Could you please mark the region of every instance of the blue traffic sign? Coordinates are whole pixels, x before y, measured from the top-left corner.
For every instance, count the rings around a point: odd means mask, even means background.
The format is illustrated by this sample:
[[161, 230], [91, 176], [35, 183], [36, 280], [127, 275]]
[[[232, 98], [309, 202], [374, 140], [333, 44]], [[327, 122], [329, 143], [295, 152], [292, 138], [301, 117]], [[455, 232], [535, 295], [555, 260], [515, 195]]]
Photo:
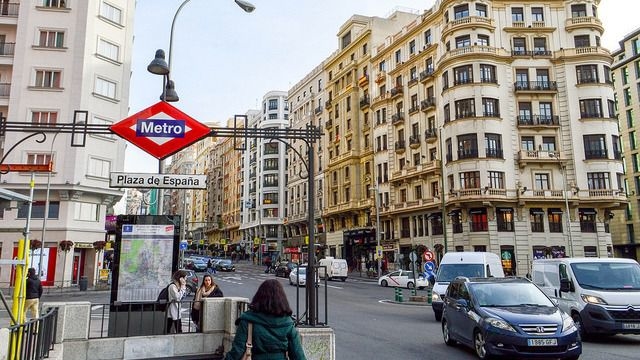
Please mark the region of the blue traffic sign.
[[179, 249], [182, 250], [186, 250], [188, 246], [188, 243], [186, 242], [180, 242], [180, 244]]
[[434, 271], [435, 267], [435, 266], [434, 262], [430, 261], [424, 263], [424, 268], [426, 272], [430, 273]]

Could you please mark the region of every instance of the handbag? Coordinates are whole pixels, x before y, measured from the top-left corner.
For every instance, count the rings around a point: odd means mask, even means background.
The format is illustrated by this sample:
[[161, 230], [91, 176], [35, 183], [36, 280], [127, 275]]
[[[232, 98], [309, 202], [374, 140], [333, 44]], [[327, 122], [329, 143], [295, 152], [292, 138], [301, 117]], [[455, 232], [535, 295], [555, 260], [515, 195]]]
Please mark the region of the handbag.
[[248, 322], [247, 339], [245, 346], [246, 348], [243, 356], [240, 360], [251, 360], [252, 358], [252, 336], [253, 324], [250, 322]]

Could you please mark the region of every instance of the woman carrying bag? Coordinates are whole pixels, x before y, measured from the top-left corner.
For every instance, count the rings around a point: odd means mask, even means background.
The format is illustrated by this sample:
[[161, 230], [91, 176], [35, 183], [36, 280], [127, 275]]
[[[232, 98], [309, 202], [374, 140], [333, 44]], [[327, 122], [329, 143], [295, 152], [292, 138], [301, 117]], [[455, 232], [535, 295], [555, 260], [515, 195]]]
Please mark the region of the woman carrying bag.
[[[278, 280], [272, 279], [265, 281], [261, 284], [249, 305], [249, 310], [241, 314], [236, 321], [237, 330], [233, 341], [231, 350], [225, 355], [225, 360], [237, 360], [246, 359], [245, 352], [248, 348], [252, 354], [249, 359], [258, 360], [264, 359], [275, 360], [306, 360], [298, 332], [291, 317], [292, 312], [282, 285]], [[253, 329], [251, 339], [248, 338], [249, 323]]]
[[209, 297], [222, 297], [224, 296], [218, 285], [214, 282], [212, 276], [206, 273], [203, 278], [203, 283], [198, 289], [195, 296], [191, 311], [191, 318], [196, 326], [198, 332], [200, 332], [200, 311], [202, 307], [202, 299]]

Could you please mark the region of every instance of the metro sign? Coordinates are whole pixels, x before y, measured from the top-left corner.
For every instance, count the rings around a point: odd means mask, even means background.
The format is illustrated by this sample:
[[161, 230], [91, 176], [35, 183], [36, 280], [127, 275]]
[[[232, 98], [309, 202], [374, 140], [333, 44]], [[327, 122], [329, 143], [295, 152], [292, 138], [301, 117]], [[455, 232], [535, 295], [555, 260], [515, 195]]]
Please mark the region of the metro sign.
[[212, 129], [192, 118], [166, 102], [161, 101], [111, 126], [110, 130], [156, 158], [161, 160], [185, 148], [210, 134]]

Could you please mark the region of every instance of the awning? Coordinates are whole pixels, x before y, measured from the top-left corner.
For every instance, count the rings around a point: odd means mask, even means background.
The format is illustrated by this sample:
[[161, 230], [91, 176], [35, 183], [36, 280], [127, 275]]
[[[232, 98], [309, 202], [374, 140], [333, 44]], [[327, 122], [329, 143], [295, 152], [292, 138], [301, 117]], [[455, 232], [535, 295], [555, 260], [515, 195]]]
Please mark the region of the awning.
[[471, 209], [470, 211], [469, 209], [469, 214], [482, 214], [486, 213], [486, 209]]
[[593, 215], [597, 214], [597, 210], [596, 212], [593, 208], [582, 208], [577, 211], [581, 214], [586, 215]]
[[497, 210], [501, 212], [513, 212], [513, 209], [511, 208], [498, 208]]
[[442, 214], [440, 213], [434, 213], [429, 215], [428, 214], [428, 219], [441, 218], [442, 216]]
[[544, 211], [540, 208], [531, 208], [530, 210], [530, 214], [544, 214]]
[[561, 209], [557, 208], [550, 208], [549, 210], [548, 208], [548, 213], [551, 214], [561, 214], [564, 212]]

